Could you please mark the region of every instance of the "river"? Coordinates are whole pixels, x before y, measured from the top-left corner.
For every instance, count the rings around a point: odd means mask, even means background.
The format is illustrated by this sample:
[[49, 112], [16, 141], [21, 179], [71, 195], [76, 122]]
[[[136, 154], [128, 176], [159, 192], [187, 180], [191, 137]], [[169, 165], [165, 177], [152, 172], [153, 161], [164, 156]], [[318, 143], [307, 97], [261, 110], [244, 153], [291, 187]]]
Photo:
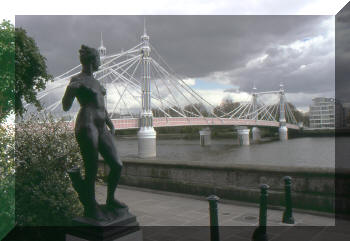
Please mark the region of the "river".
[[[350, 162], [348, 159], [350, 156], [350, 148], [348, 148], [350, 141], [350, 137], [304, 137], [302, 138], [296, 138], [283, 142], [277, 140], [273, 141], [268, 141], [258, 144], [252, 144], [249, 146], [239, 146], [236, 139], [212, 139], [212, 145], [203, 147], [199, 145], [199, 140], [171, 139], [157, 139], [157, 159], [168, 162], [176, 161], [193, 162], [209, 162], [224, 163], [241, 164], [279, 166], [310, 167], [315, 167], [334, 168], [336, 159], [336, 166], [350, 168]], [[117, 139], [117, 145], [120, 156], [128, 159], [137, 158], [137, 150], [138, 146], [136, 137], [130, 137], [128, 138], [122, 137]]]

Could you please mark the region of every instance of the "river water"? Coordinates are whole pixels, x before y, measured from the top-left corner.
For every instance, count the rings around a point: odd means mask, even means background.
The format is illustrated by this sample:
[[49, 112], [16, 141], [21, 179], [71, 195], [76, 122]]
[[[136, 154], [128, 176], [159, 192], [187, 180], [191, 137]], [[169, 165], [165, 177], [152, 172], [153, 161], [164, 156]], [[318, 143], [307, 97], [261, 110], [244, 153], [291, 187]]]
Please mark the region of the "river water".
[[[243, 164], [271, 166], [315, 167], [334, 168], [336, 159], [337, 161], [336, 166], [350, 168], [350, 162], [348, 159], [350, 156], [350, 148], [346, 148], [350, 142], [350, 137], [337, 137], [337, 141], [332, 137], [304, 137], [302, 138], [296, 138], [283, 142], [277, 140], [273, 141], [268, 141], [258, 144], [252, 144], [249, 146], [239, 146], [236, 139], [212, 139], [212, 145], [204, 147], [199, 145], [199, 140], [171, 139], [157, 139], [157, 159], [168, 162], [176, 161], [193, 162], [209, 162], [220, 163]], [[117, 138], [117, 146], [121, 158], [137, 158], [137, 137], [122, 138]], [[337, 160], [335, 157], [337, 152]]]

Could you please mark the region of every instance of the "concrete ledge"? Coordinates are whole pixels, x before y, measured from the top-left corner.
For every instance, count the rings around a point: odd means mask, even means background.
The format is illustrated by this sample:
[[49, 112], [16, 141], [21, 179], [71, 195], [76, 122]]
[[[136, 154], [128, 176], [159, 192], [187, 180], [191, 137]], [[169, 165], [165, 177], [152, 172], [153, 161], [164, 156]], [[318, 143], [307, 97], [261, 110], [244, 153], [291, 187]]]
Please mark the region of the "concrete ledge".
[[[264, 171], [271, 172], [286, 173], [295, 172], [300, 174], [305, 173], [312, 175], [318, 175], [322, 174], [330, 176], [334, 176], [334, 169], [330, 168], [318, 167], [296, 167], [274, 166], [268, 166], [243, 164], [225, 163], [201, 162], [170, 161], [172, 162], [155, 159], [128, 159], [126, 158], [122, 160], [124, 163], [145, 164], [150, 164], [162, 166], [172, 166], [184, 168], [188, 168], [211, 169], [215, 168], [216, 169], [234, 170], [257, 171]], [[342, 169], [343, 173], [348, 175], [350, 174], [350, 170], [346, 170]]]
[[[226, 199], [253, 202], [257, 203], [259, 199], [260, 191], [257, 187], [261, 183], [266, 183], [270, 185], [271, 189], [269, 192], [269, 205], [284, 206], [284, 184], [282, 178], [287, 175], [293, 178], [292, 190], [293, 206], [297, 208], [320, 211], [335, 212], [335, 177], [334, 170], [327, 168], [281, 167], [269, 166], [236, 165], [232, 164], [176, 162], [166, 162], [158, 160], [136, 160], [123, 160], [124, 166], [121, 180], [121, 184], [166, 191], [191, 194], [205, 196], [215, 193], [221, 197]], [[344, 212], [349, 213], [349, 208], [346, 204], [348, 201], [345, 194], [349, 193], [350, 183], [350, 173], [344, 170], [342, 174], [337, 175], [337, 185], [341, 185], [342, 188], [337, 188], [337, 208], [340, 207]]]

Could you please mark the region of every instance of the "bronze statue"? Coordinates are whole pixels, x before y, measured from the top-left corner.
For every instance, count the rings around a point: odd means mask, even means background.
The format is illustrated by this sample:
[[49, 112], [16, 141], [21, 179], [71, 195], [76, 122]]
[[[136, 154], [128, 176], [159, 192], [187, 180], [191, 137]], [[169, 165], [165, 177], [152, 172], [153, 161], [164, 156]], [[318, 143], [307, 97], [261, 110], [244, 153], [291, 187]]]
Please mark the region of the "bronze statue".
[[[93, 76], [93, 72], [97, 71], [100, 64], [99, 55], [96, 49], [82, 45], [79, 51], [80, 55], [80, 61], [82, 65], [82, 69], [81, 73], [73, 77], [66, 89], [62, 102], [64, 111], [68, 111], [76, 97], [81, 107], [76, 120], [75, 129], [75, 135], [83, 158], [85, 170], [85, 178], [82, 179], [79, 168], [75, 168], [69, 171], [73, 186], [77, 192], [84, 207], [84, 216], [100, 220], [105, 219], [105, 209], [110, 211], [128, 207], [124, 203], [120, 202], [113, 197], [121, 174], [122, 164], [115, 147], [113, 135], [115, 131], [113, 124], [107, 113], [104, 102], [104, 95], [106, 95], [106, 91], [97, 80]], [[98, 153], [100, 153], [110, 168], [110, 172], [108, 178], [108, 184], [106, 205], [102, 208], [95, 200], [95, 182], [98, 166]], [[107, 126], [109, 127], [110, 131], [108, 131]]]

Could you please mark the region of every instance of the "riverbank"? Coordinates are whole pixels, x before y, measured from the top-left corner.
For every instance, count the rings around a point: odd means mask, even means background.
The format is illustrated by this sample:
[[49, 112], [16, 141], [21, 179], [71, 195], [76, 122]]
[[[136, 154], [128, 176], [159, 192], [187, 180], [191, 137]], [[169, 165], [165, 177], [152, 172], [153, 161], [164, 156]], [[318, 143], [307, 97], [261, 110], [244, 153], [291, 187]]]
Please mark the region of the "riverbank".
[[[161, 128], [156, 128], [157, 138], [162, 139], [199, 139], [199, 131], [203, 129], [203, 127], [194, 126], [192, 127], [183, 127]], [[350, 129], [317, 129], [305, 128], [300, 130], [296, 130], [290, 129], [288, 133], [289, 138], [308, 137], [323, 137], [346, 136], [350, 136]], [[212, 139], [222, 139], [237, 138], [237, 131], [235, 127], [219, 126], [213, 126], [215, 127], [210, 127]], [[260, 127], [260, 133], [262, 138], [273, 139], [278, 139], [279, 137], [277, 128], [269, 127]], [[117, 136], [124, 137], [137, 136], [138, 130], [117, 130]], [[250, 136], [252, 139], [251, 132], [250, 131]]]
[[349, 207], [346, 205], [348, 201], [346, 188], [350, 186], [350, 172], [337, 173], [337, 181], [341, 181], [343, 188], [335, 193], [335, 188], [334, 169], [326, 168], [280, 167], [266, 166], [239, 165], [235, 164], [200, 163], [186, 162], [181, 161], [175, 162], [166, 162], [159, 160], [123, 159], [124, 165], [121, 181], [121, 184], [138, 187], [196, 195], [205, 196], [215, 193], [221, 197], [230, 200], [235, 200], [254, 203], [258, 203], [260, 195], [259, 184], [264, 183], [270, 185], [269, 198], [269, 204], [276, 206], [284, 206], [284, 186], [283, 177], [288, 175], [293, 178], [292, 190], [293, 204], [296, 208], [327, 212], [331, 213], [335, 211], [335, 194], [337, 199], [337, 208], [343, 208], [341, 210], [345, 215], [350, 213]]

